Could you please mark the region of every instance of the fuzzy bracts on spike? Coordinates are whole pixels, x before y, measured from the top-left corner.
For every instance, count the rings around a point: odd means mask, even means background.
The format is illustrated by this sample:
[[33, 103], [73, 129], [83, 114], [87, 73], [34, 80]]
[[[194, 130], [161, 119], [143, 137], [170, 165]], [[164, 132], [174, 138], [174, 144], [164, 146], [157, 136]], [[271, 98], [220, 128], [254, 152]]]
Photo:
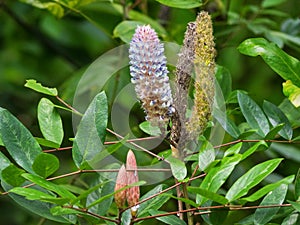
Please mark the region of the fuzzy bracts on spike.
[[195, 56], [194, 60], [196, 77], [195, 78], [195, 83], [194, 106], [192, 110], [192, 115], [190, 120], [188, 124], [188, 128], [191, 137], [195, 137], [199, 135], [199, 133], [203, 132], [206, 127], [208, 122], [211, 118], [212, 108], [214, 96], [215, 89], [214, 85], [215, 63], [215, 59], [216, 53], [214, 40], [212, 23], [211, 18], [207, 12], [203, 11], [197, 16], [196, 23], [195, 50]]
[[129, 53], [130, 63], [131, 82], [135, 85], [135, 90], [138, 97], [141, 101], [146, 114], [146, 119], [153, 123], [154, 125], [159, 124], [162, 122], [167, 122], [170, 116], [174, 111], [173, 102], [168, 75], [167, 77], [168, 71], [166, 65], [166, 58], [164, 55], [164, 49], [163, 44], [161, 44], [154, 30], [148, 25], [146, 26], [138, 26], [130, 43]]

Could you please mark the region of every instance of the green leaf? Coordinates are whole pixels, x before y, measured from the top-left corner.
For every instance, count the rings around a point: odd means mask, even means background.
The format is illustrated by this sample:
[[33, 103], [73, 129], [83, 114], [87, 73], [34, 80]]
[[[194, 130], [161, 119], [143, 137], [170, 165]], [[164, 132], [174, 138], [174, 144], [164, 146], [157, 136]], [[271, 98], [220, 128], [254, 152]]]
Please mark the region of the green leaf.
[[111, 145], [105, 149], [95, 155], [93, 159], [89, 160], [88, 163], [92, 168], [96, 168], [101, 162], [103, 160], [119, 149], [123, 146], [127, 139], [128, 138], [123, 138], [122, 141], [119, 142], [115, 144]]
[[194, 193], [198, 194], [208, 199], [216, 202], [222, 204], [220, 205], [224, 205], [228, 203], [228, 200], [224, 197], [216, 193], [197, 187], [187, 187], [188, 191]]
[[31, 79], [30, 80], [26, 80], [26, 84], [24, 86], [34, 90], [34, 91], [48, 95], [53, 96], [57, 96], [58, 94], [57, 89], [55, 88], [50, 88], [42, 86], [42, 84], [36, 82], [38, 81]]
[[240, 151], [242, 147], [243, 143], [241, 142], [239, 143], [238, 143], [232, 146], [225, 151], [224, 156], [225, 157], [232, 155], [238, 154]]
[[269, 124], [267, 119], [260, 107], [247, 95], [241, 92], [238, 92], [238, 101], [242, 112], [246, 120], [251, 127], [258, 130], [258, 134], [262, 136], [263, 138], [269, 131]]
[[262, 38], [254, 38], [252, 39], [248, 39], [241, 43], [238, 49], [241, 53], [247, 55], [252, 56], [256, 56], [260, 55], [267, 64], [277, 73], [285, 80], [291, 80], [295, 85], [300, 86], [300, 61], [295, 58], [287, 54], [281, 49], [274, 44], [270, 43], [266, 40]]
[[298, 170], [295, 181], [295, 199], [298, 201], [300, 198], [300, 169], [298, 169]]
[[292, 206], [293, 208], [299, 212], [300, 212], [300, 203], [298, 202], [293, 202], [288, 200], [288, 201]]
[[62, 121], [61, 118], [54, 105], [51, 101], [45, 98], [42, 98], [39, 103], [38, 106], [38, 120], [41, 132], [45, 138], [46, 139], [60, 145], [62, 142], [64, 134], [63, 129]]
[[33, 170], [39, 175], [45, 178], [46, 178], [51, 175], [58, 170], [59, 166], [59, 161], [57, 157], [53, 155], [45, 153], [41, 153], [43, 154], [38, 155], [35, 160], [32, 166]]
[[31, 134], [25, 127], [22, 123], [17, 120], [10, 112], [0, 107], [0, 135], [5, 146], [7, 150], [16, 163], [29, 172], [33, 173], [32, 166], [35, 159], [42, 151], [42, 150], [37, 142]]
[[190, 204], [189, 205], [194, 207], [198, 207], [198, 204], [197, 204], [193, 201], [189, 199], [180, 197], [173, 196], [175, 195], [167, 194], [163, 193], [162, 195], [166, 196], [170, 196], [169, 197], [183, 202], [184, 203]]
[[101, 152], [104, 148], [104, 143], [106, 131], [108, 116], [107, 99], [105, 93], [101, 92], [95, 96], [82, 118], [80, 123], [74, 140], [72, 152], [74, 161], [77, 167], [82, 168], [88, 160], [92, 160], [97, 153]]
[[[31, 212], [41, 216], [42, 217], [51, 220], [57, 221], [63, 223], [73, 224], [77, 222], [73, 220], [75, 219], [74, 218], [58, 216], [53, 216], [50, 212], [50, 208], [54, 206], [52, 204], [39, 201], [34, 201], [25, 199], [24, 197], [10, 192], [9, 196], [17, 203]], [[12, 187], [6, 183], [2, 181], [1, 184], [5, 191], [9, 191]]]
[[[210, 169], [209, 171], [202, 182], [200, 186], [200, 188], [211, 191], [216, 193], [219, 189], [225, 182], [235, 167], [240, 161], [243, 155], [237, 154], [229, 157], [224, 157], [218, 165]], [[199, 197], [197, 202], [201, 205], [203, 203], [208, 200], [204, 198], [199, 199]]]
[[249, 190], [255, 186], [259, 183], [267, 176], [275, 170], [282, 160], [283, 159], [273, 159], [264, 162], [257, 165], [252, 168], [235, 182], [228, 191], [225, 197], [231, 202], [247, 194]]
[[282, 124], [278, 124], [277, 126], [271, 128], [267, 135], [266, 135], [264, 139], [267, 140], [271, 140], [276, 138], [277, 134], [281, 131], [284, 126], [284, 123], [280, 123]]
[[88, 195], [97, 190], [104, 185], [110, 181], [104, 181], [106, 182], [102, 182], [98, 184], [93, 187], [92, 187], [87, 190], [86, 190], [77, 197], [76, 199], [72, 200], [72, 202], [70, 203], [75, 204], [81, 200], [87, 198]]
[[127, 21], [123, 21], [116, 26], [113, 32], [113, 36], [117, 38], [120, 38], [123, 42], [128, 43], [130, 43], [131, 40], [133, 35], [134, 34], [137, 27], [137, 26], [142, 25], [144, 25], [144, 23], [137, 21], [129, 21], [125, 20]]
[[[154, 198], [152, 198], [140, 204], [140, 206], [138, 212], [138, 217], [143, 217], [149, 215], [149, 210], [156, 210], [158, 209], [167, 202], [170, 198], [170, 196], [168, 195], [159, 195]], [[158, 194], [163, 190], [164, 186], [163, 185], [159, 185], [157, 186], [148, 192], [143, 196], [140, 198], [140, 202], [141, 201], [150, 197], [151, 196]], [[167, 191], [166, 193], [168, 193]]]
[[263, 0], [262, 5], [263, 8], [273, 7], [281, 4], [287, 1], [285, 0]]
[[0, 151], [0, 179], [2, 179], [2, 171], [10, 165], [11, 165], [11, 163], [9, 159]]
[[295, 107], [299, 107], [300, 105], [300, 88], [292, 83], [292, 81], [288, 80], [282, 84], [283, 86], [283, 92], [286, 97], [288, 97], [288, 98]]
[[242, 159], [240, 160], [243, 160], [250, 156], [251, 155], [256, 151], [257, 151], [259, 147], [263, 145], [263, 146], [268, 147], [267, 143], [264, 141], [260, 141], [254, 145], [247, 150], [242, 154]]
[[38, 200], [46, 202], [51, 202], [52, 204], [54, 200], [55, 203], [60, 203], [64, 204], [69, 200], [58, 198], [57, 198], [54, 196], [38, 190], [30, 188], [16, 187], [12, 189], [9, 192], [17, 194], [25, 197], [26, 199], [31, 200]]
[[61, 196], [62, 198], [66, 198], [67, 199], [72, 200], [76, 199], [76, 196], [64, 188], [45, 179], [36, 175], [26, 173], [21, 175], [28, 180], [46, 189], [54, 192]]
[[52, 148], [56, 148], [56, 149], [60, 147], [60, 145], [51, 141], [47, 140], [43, 138], [35, 137], [35, 139], [38, 143], [40, 145], [46, 147]]
[[166, 5], [170, 7], [176, 8], [189, 9], [199, 7], [202, 5], [202, 0], [183, 0], [185, 1], [179, 0], [155, 0], [162, 4]]
[[161, 135], [161, 130], [158, 128], [160, 127], [154, 126], [153, 127], [149, 121], [145, 121], [140, 124], [139, 125], [140, 129], [147, 134], [151, 135], [152, 136], [157, 136]]
[[21, 175], [26, 172], [25, 171], [17, 167], [13, 164], [9, 165], [9, 166], [2, 170], [2, 179], [9, 184], [16, 187], [22, 185], [25, 181], [25, 180]]
[[86, 215], [86, 213], [81, 212], [81, 211], [70, 208], [66, 208], [61, 206], [58, 206], [51, 208], [51, 210], [50, 210], [53, 215], [55, 216], [62, 215], [73, 214], [77, 214]]
[[138, 181], [140, 182], [136, 182], [119, 189], [116, 191], [108, 194], [104, 196], [103, 196], [90, 204], [87, 207], [88, 209], [94, 206], [99, 204], [105, 200], [110, 198], [116, 194], [114, 193], [117, 193], [130, 188], [130, 187], [139, 186], [146, 184], [146, 182], [144, 181]]
[[250, 196], [245, 198], [240, 199], [242, 200], [245, 200], [249, 202], [253, 202], [259, 199], [265, 195], [266, 194], [272, 191], [276, 188], [283, 184], [288, 184], [292, 183], [295, 177], [294, 175], [291, 175], [277, 182], [266, 185], [259, 190], [254, 193]]
[[266, 101], [264, 101], [263, 105], [263, 109], [267, 116], [270, 122], [274, 127], [282, 123], [284, 123], [284, 124], [283, 128], [279, 131], [279, 134], [284, 138], [288, 140], [291, 140], [293, 135], [293, 130], [290, 123], [288, 119], [285, 115], [277, 106], [270, 102]]
[[184, 162], [179, 159], [176, 158], [171, 155], [167, 158], [167, 159], [170, 164], [171, 170], [174, 177], [178, 180], [182, 180], [186, 177], [187, 173], [187, 170]]
[[0, 146], [4, 146], [4, 144], [2, 140], [1, 135], [0, 136]]
[[199, 151], [198, 158], [199, 159], [198, 162], [199, 168], [202, 172], [203, 171], [215, 160], [215, 151], [213, 146], [208, 141], [204, 141], [201, 146]]
[[[172, 225], [186, 225], [186, 223], [182, 220], [177, 217], [178, 216], [172, 215], [168, 215], [170, 216], [156, 217], [156, 219], [164, 223]], [[154, 216], [157, 215], [161, 214], [165, 214], [168, 212], [162, 211], [161, 211], [150, 209], [149, 211], [150, 215]]]
[[[268, 193], [261, 203], [260, 206], [271, 205], [278, 205], [282, 204], [285, 198], [288, 189], [288, 185], [286, 184], [282, 184], [274, 190]], [[279, 211], [280, 207], [273, 207], [269, 208], [257, 208], [254, 214], [254, 223], [258, 225], [261, 224], [265, 224], [271, 220], [276, 214]]]

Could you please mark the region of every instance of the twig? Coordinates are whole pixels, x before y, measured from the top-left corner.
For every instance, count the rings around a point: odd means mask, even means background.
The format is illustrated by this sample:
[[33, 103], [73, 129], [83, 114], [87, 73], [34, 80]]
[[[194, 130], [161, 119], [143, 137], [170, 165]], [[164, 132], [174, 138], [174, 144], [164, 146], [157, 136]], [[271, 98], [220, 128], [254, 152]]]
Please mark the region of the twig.
[[[168, 161], [164, 159], [165, 158], [159, 156], [154, 153], [152, 153], [152, 152], [137, 144], [133, 142], [134, 143], [130, 143], [134, 146], [151, 155], [155, 157], [159, 160], [163, 161], [168, 162]], [[122, 139], [124, 139], [124, 137], [113, 131], [108, 128], [105, 129], [112, 134], [113, 134], [118, 137]]]
[[[178, 198], [181, 198], [182, 197], [182, 193], [179, 186], [180, 185], [176, 186], [176, 193]], [[183, 205], [182, 201], [178, 199], [177, 201], [178, 207], [178, 211], [182, 211], [183, 209]], [[185, 219], [183, 217], [183, 213], [179, 213], [178, 215], [181, 220]], [[176, 179], [175, 178], [175, 183], [179, 183], [182, 184]]]
[[86, 213], [94, 217], [108, 221], [113, 222], [118, 224], [119, 222], [119, 220], [115, 220], [107, 217], [101, 216], [97, 214], [91, 212], [86, 209], [75, 208], [71, 206], [63, 206], [64, 208], [68, 208], [84, 213]]
[[78, 115], [82, 116], [82, 113], [81, 113], [74, 108], [70, 105], [67, 103], [62, 99], [58, 96], [56, 96], [57, 100], [59, 101], [68, 108], [72, 110], [72, 111]]

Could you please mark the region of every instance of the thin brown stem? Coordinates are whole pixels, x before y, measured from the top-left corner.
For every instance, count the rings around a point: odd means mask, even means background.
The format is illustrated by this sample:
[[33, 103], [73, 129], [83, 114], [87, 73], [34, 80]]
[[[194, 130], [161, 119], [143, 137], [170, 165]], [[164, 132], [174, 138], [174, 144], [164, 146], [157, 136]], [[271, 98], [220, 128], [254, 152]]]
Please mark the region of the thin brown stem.
[[[178, 198], [181, 198], [182, 196], [182, 191], [181, 191], [179, 186], [180, 185], [176, 186], [176, 193]], [[177, 203], [178, 205], [178, 211], [182, 211], [183, 209], [183, 205], [182, 201], [178, 199]], [[184, 219], [183, 214], [184, 213], [179, 213], [178, 215], [181, 220], [182, 220]], [[175, 179], [175, 183], [177, 183], [182, 184], [176, 180], [178, 179]]]
[[[136, 147], [149, 154], [155, 157], [159, 160], [161, 160], [167, 162], [168, 162], [168, 161], [164, 159], [165, 158], [159, 156], [154, 153], [152, 153], [152, 152], [137, 144], [133, 142], [134, 143], [129, 143]], [[124, 137], [113, 131], [108, 128], [105, 129], [112, 134], [113, 134], [119, 138], [124, 139]]]
[[67, 103], [62, 99], [58, 96], [55, 96], [59, 102], [60, 102], [68, 108], [72, 110], [75, 114], [82, 116], [82, 113], [81, 113], [74, 108], [70, 105]]
[[119, 220], [112, 219], [107, 217], [101, 216], [97, 214], [91, 212], [86, 209], [75, 208], [71, 206], [62, 206], [65, 208], [69, 208], [75, 210], [79, 212], [88, 214], [94, 217], [108, 221], [113, 222], [118, 224], [119, 222]]

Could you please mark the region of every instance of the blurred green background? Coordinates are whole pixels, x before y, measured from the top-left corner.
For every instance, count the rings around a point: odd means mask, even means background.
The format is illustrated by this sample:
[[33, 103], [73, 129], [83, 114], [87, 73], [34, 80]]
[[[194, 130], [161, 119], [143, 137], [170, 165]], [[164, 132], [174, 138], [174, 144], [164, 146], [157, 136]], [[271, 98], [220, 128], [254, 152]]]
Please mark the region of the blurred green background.
[[[209, 0], [202, 8], [188, 9], [179, 9], [167, 7], [153, 0], [145, 1], [82, 1], [86, 3], [74, 7], [77, 11], [64, 6], [63, 17], [55, 10], [40, 9], [22, 1], [10, 0], [0, 0], [0, 106], [9, 110], [22, 121], [25, 126], [30, 129], [35, 136], [40, 136], [36, 116], [36, 107], [41, 95], [34, 92], [24, 87], [26, 79], [35, 79], [48, 87], [57, 87], [62, 98], [72, 104], [74, 91], [81, 76], [89, 65], [98, 57], [109, 50], [123, 44], [122, 40], [113, 35], [115, 27], [124, 20], [140, 20], [143, 24], [148, 19], [153, 20], [164, 28], [166, 33], [162, 40], [181, 44], [187, 23], [194, 20], [199, 10], [204, 9], [210, 12], [213, 18], [216, 47], [218, 52], [217, 63], [227, 68], [231, 74], [233, 89], [242, 89], [248, 91], [253, 98], [260, 104], [264, 98], [278, 105], [284, 98], [281, 85], [283, 80], [272, 71], [259, 57], [253, 58], [242, 55], [238, 52], [237, 47], [245, 38], [256, 37], [264, 37], [275, 42], [288, 53], [296, 58], [300, 59], [300, 17], [299, 0], [276, 1], [282, 3], [273, 6], [263, 7], [262, 2], [271, 2], [273, 1], [241, 0]], [[29, 224], [55, 224], [54, 222], [46, 221], [22, 209], [6, 196], [0, 198], [0, 224], [6, 225]], [[73, 137], [71, 114], [63, 113], [63, 120], [65, 127], [66, 137]], [[144, 17], [128, 14], [121, 10], [124, 5], [140, 13]], [[122, 79], [129, 81], [128, 77]]]

